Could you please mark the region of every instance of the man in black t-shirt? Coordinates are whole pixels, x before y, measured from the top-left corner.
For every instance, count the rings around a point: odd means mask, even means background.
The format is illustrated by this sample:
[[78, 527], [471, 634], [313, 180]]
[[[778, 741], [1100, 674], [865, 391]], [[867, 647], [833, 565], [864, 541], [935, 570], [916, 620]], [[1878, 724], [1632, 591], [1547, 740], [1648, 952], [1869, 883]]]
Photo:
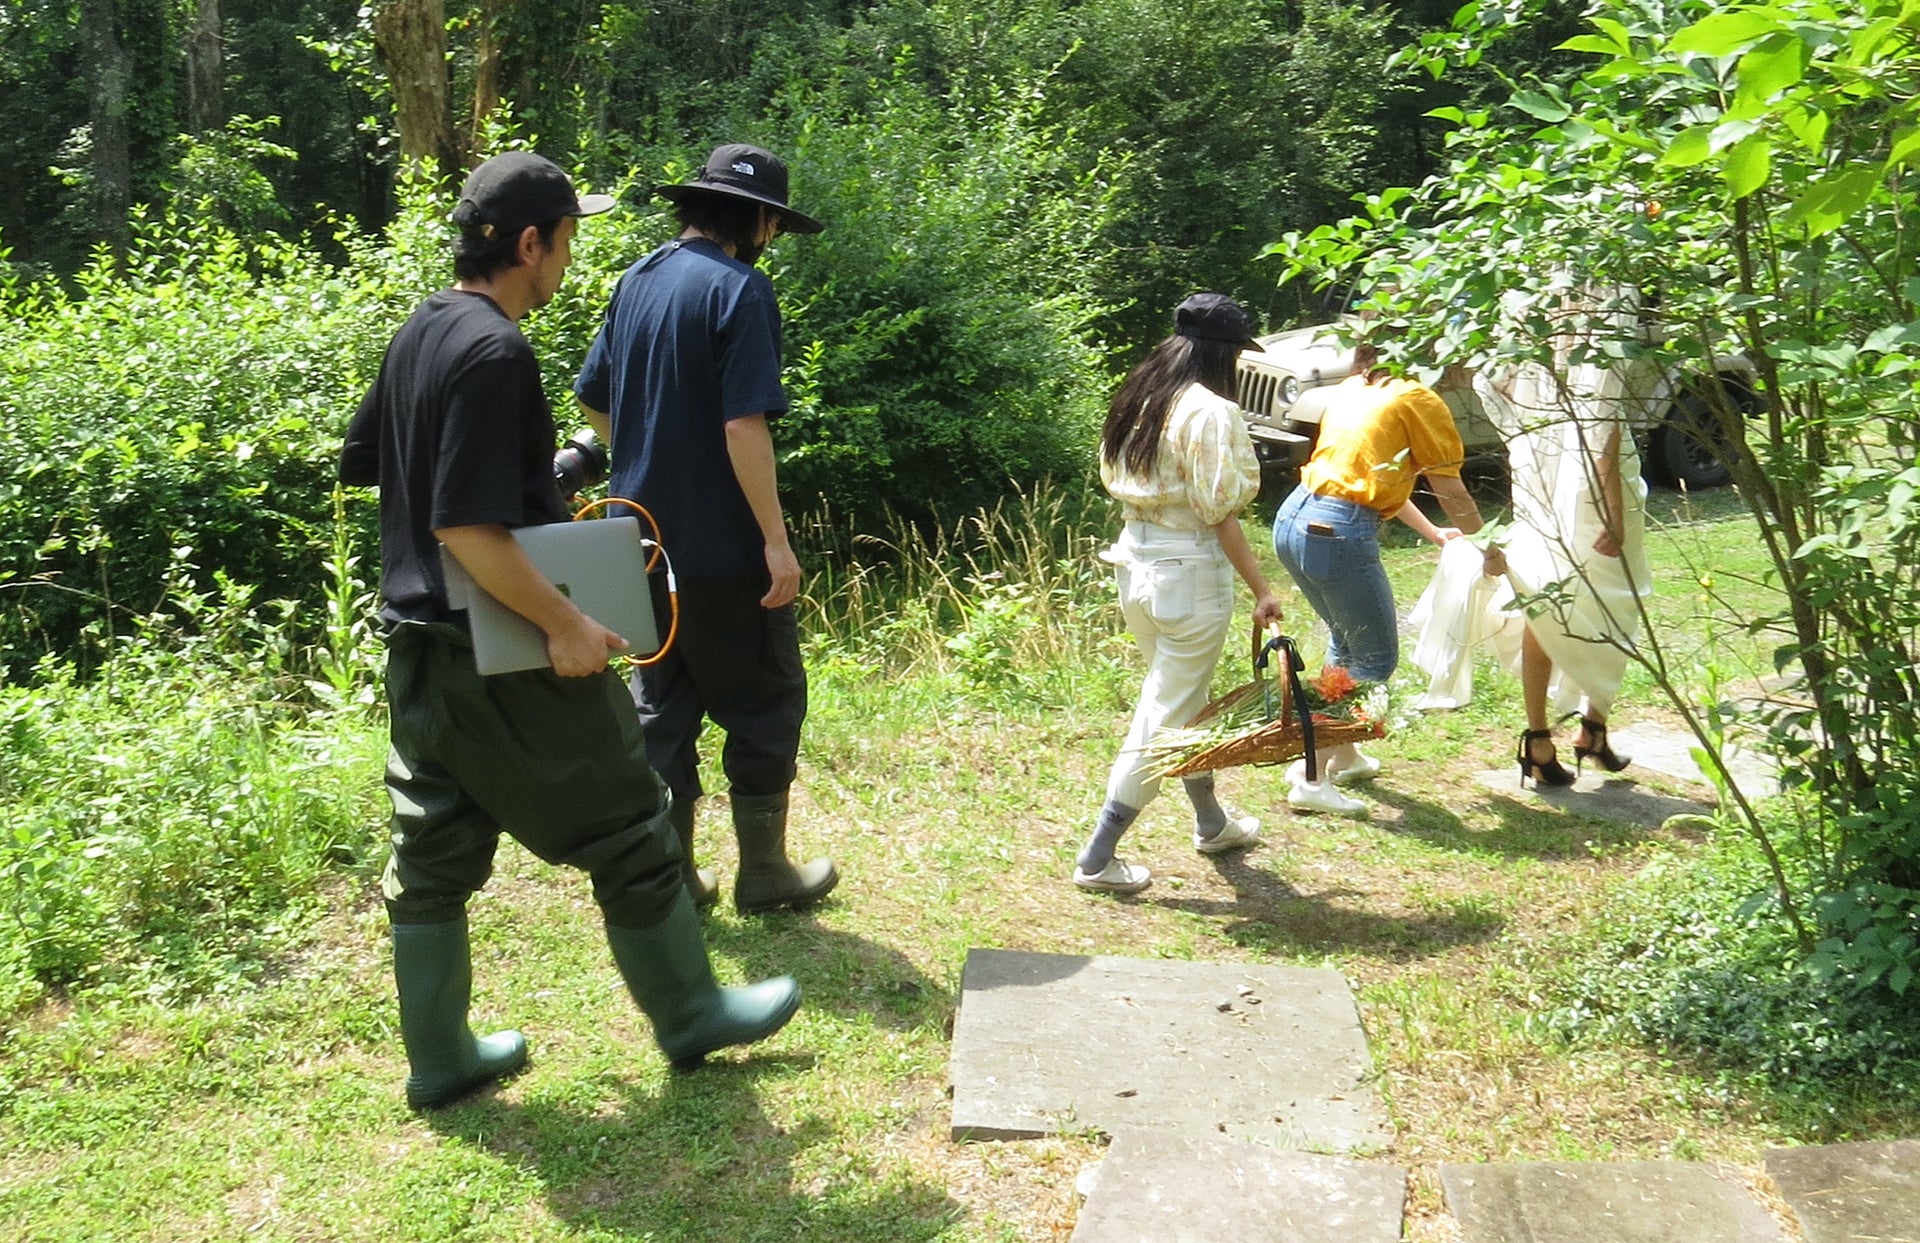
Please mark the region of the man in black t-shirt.
[[[416, 1109], [442, 1105], [524, 1066], [527, 1042], [512, 1030], [476, 1039], [467, 1023], [471, 981], [466, 905], [489, 877], [499, 834], [504, 829], [543, 860], [588, 871], [617, 966], [675, 1068], [691, 1068], [716, 1049], [756, 1041], [782, 1028], [798, 1007], [798, 988], [789, 977], [724, 990], [714, 982], [698, 918], [681, 882], [679, 844], [667, 816], [665, 788], [649, 766], [632, 701], [606, 662], [626, 641], [584, 613], [531, 565], [510, 530], [567, 517], [552, 476], [556, 434], [535, 358], [517, 324], [559, 290], [579, 218], [611, 208], [608, 196], [578, 197], [561, 169], [533, 153], [513, 152], [490, 159], [468, 177], [456, 212], [455, 285], [428, 298], [397, 333], [347, 432], [339, 463], [342, 482], [380, 487], [383, 619], [387, 629], [392, 854], [381, 884], [391, 922], [402, 1036], [410, 1064], [406, 1099]], [[543, 630], [552, 667], [484, 677], [476, 672], [463, 612], [449, 609], [439, 555], [442, 543], [484, 589]]]
[[779, 501], [769, 421], [789, 409], [781, 382], [781, 328], [773, 286], [754, 263], [777, 232], [819, 233], [820, 223], [787, 206], [788, 173], [784, 162], [757, 146], [730, 144], [714, 150], [696, 181], [655, 191], [676, 203], [681, 233], [623, 274], [574, 389], [590, 423], [611, 448], [610, 493], [642, 504], [656, 520], [678, 584], [678, 641], [632, 680], [651, 761], [672, 790], [671, 817], [683, 847], [686, 884], [702, 906], [717, 899], [717, 878], [693, 864], [695, 805], [702, 794], [697, 742], [708, 717], [726, 734], [721, 754], [740, 861], [733, 892], [737, 910], [749, 913], [812, 906], [834, 888], [839, 876], [830, 858], [795, 865], [787, 856], [785, 830], [808, 694], [794, 605], [801, 577]]

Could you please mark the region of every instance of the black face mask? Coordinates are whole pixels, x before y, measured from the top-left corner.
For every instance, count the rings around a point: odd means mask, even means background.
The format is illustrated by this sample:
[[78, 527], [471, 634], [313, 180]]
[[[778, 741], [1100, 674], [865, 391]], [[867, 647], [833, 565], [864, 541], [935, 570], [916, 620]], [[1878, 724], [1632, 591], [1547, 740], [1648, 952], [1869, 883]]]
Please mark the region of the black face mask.
[[751, 266], [756, 266], [759, 259], [764, 252], [765, 246], [753, 243], [741, 244], [736, 248], [734, 257], [741, 262]]

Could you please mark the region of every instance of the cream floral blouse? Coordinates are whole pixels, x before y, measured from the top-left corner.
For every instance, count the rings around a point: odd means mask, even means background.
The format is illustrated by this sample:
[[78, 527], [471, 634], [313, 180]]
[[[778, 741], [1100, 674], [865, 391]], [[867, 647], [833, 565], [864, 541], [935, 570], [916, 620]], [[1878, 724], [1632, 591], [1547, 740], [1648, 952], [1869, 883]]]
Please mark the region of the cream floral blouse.
[[1151, 477], [1139, 477], [1127, 472], [1123, 464], [1101, 459], [1101, 477], [1108, 493], [1121, 504], [1126, 520], [1149, 522], [1177, 530], [1198, 530], [1213, 527], [1243, 509], [1258, 493], [1261, 472], [1240, 408], [1197, 383], [1191, 385], [1173, 402]]

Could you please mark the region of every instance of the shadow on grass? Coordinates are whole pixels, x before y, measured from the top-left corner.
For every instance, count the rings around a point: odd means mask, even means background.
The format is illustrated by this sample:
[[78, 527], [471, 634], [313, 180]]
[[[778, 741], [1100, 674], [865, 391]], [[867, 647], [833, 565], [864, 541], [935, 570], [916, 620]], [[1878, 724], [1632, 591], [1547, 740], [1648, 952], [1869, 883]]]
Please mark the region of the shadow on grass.
[[821, 925], [809, 912], [787, 912], [739, 920], [708, 918], [705, 926], [708, 949], [740, 962], [749, 980], [791, 973], [801, 985], [804, 1006], [844, 1018], [866, 1014], [878, 1025], [901, 1029], [917, 1028], [929, 1021], [929, 1014], [951, 1002], [946, 989], [929, 980], [909, 959], [888, 945]]
[[[1488, 804], [1496, 824], [1488, 829], [1472, 829], [1461, 817], [1433, 803], [1380, 789], [1370, 795], [1376, 802], [1402, 811], [1401, 819], [1390, 831], [1442, 849], [1488, 853], [1511, 859], [1563, 860], [1633, 845], [1659, 835], [1661, 821], [1678, 811], [1699, 811], [1699, 806], [1649, 792], [1611, 792], [1605, 804], [1582, 792], [1546, 792], [1521, 798], [1490, 792]], [[1621, 808], [1635, 818], [1624, 820], [1615, 817]]]
[[601, 1100], [577, 1103], [549, 1099], [510, 1103], [495, 1097], [430, 1116], [435, 1131], [513, 1165], [540, 1184], [552, 1215], [595, 1237], [687, 1241], [786, 1238], [909, 1243], [938, 1237], [966, 1212], [944, 1189], [878, 1162], [816, 1170], [806, 1160], [815, 1147], [833, 1147], [836, 1124], [817, 1117], [787, 1129], [772, 1122], [759, 1106], [759, 1094], [811, 1069], [810, 1057], [757, 1056], [745, 1061], [714, 1064], [694, 1074], [671, 1076], [657, 1095], [629, 1083], [596, 1084]]
[[1211, 859], [1214, 870], [1235, 889], [1233, 900], [1179, 897], [1158, 899], [1154, 905], [1205, 917], [1223, 919], [1222, 936], [1243, 948], [1279, 957], [1315, 956], [1336, 953], [1358, 953], [1397, 959], [1416, 958], [1441, 953], [1460, 945], [1487, 941], [1498, 935], [1505, 922], [1499, 915], [1470, 904], [1442, 911], [1415, 914], [1373, 911], [1357, 904], [1371, 896], [1348, 887], [1332, 887], [1306, 893], [1259, 865], [1259, 857], [1236, 852]]

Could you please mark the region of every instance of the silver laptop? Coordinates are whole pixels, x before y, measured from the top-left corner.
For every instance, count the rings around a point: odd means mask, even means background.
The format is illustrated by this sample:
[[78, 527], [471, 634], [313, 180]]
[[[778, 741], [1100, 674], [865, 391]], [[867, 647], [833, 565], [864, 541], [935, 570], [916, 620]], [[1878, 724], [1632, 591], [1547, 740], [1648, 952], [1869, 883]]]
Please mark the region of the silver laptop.
[[[637, 517], [629, 515], [518, 528], [511, 532], [535, 566], [585, 613], [629, 641], [628, 655], [644, 656], [658, 649], [658, 635], [646, 573], [647, 554]], [[478, 673], [489, 675], [551, 666], [542, 630], [480, 588], [443, 544], [441, 556], [450, 607], [467, 610]]]

